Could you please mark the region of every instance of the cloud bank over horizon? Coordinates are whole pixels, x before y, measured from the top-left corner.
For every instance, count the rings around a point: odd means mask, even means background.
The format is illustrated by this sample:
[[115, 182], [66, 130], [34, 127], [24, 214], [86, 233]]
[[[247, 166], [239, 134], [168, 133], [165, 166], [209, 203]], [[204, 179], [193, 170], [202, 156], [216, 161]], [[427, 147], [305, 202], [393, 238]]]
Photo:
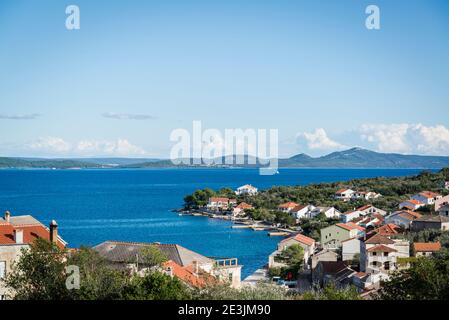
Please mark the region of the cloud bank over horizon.
[[35, 156], [55, 157], [53, 156], [70, 157], [142, 157], [149, 154], [141, 147], [133, 144], [126, 139], [120, 138], [113, 141], [103, 140], [83, 140], [72, 143], [58, 137], [40, 137], [34, 141], [25, 144], [22, 148], [21, 153], [29, 154], [30, 152]]
[[301, 146], [305, 153], [310, 152], [313, 154], [328, 152], [338, 151], [356, 146], [379, 152], [390, 153], [412, 154], [425, 155], [440, 155], [445, 156], [449, 155], [449, 129], [442, 125], [427, 126], [420, 123], [415, 124], [400, 123], [396, 124], [364, 124], [354, 130], [344, 132], [344, 136], [351, 136], [351, 143], [344, 143], [330, 137], [324, 128], [318, 128], [313, 132], [301, 132], [297, 134], [297, 143]]

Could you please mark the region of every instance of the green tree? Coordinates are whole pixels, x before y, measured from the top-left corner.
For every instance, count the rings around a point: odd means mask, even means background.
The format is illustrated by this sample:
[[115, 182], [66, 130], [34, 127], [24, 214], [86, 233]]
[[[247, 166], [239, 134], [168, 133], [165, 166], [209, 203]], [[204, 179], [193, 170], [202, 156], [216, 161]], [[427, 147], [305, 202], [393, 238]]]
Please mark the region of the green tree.
[[121, 299], [123, 288], [126, 286], [129, 279], [125, 273], [111, 267], [108, 262], [93, 249], [86, 247], [81, 247], [79, 250], [69, 256], [67, 264], [78, 266], [80, 274], [80, 289], [71, 291], [74, 298], [82, 300], [110, 300]]
[[168, 260], [168, 259], [167, 255], [162, 252], [156, 245], [148, 245], [143, 249], [140, 257], [139, 258], [139, 263], [140, 263], [146, 267], [151, 267], [160, 265], [163, 263]]
[[421, 257], [412, 261], [410, 268], [396, 272], [391, 277], [389, 281], [383, 283], [378, 298], [384, 300], [449, 300], [449, 253], [447, 249], [442, 252], [430, 257]]
[[142, 277], [133, 277], [130, 282], [124, 290], [124, 299], [129, 300], [184, 300], [192, 298], [192, 294], [189, 288], [175, 277], [173, 278], [168, 275], [158, 272], [149, 272]]
[[14, 293], [13, 298], [19, 300], [67, 300], [72, 299], [72, 294], [66, 287], [65, 283], [66, 279], [65, 269], [66, 265], [65, 260], [65, 251], [58, 248], [55, 244], [43, 239], [38, 239], [28, 248], [22, 248], [20, 258], [13, 266], [12, 272], [8, 274], [4, 281], [7, 288]]

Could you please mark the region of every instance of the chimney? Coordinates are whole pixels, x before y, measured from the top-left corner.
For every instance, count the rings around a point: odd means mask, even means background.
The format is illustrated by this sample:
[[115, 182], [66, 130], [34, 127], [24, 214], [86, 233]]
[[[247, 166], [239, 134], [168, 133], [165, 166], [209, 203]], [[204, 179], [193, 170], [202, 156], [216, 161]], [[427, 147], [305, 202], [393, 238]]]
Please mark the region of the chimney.
[[194, 270], [193, 270], [196, 276], [198, 276], [199, 270], [199, 265], [198, 261], [194, 261], [192, 262], [193, 264]]
[[4, 215], [4, 219], [8, 224], [10, 221], [10, 217], [11, 215], [9, 211], [5, 211]]
[[16, 244], [23, 244], [23, 230], [19, 229], [14, 229], [14, 240]]
[[50, 224], [50, 242], [55, 243], [57, 242], [58, 234], [58, 226], [55, 220], [52, 220]]

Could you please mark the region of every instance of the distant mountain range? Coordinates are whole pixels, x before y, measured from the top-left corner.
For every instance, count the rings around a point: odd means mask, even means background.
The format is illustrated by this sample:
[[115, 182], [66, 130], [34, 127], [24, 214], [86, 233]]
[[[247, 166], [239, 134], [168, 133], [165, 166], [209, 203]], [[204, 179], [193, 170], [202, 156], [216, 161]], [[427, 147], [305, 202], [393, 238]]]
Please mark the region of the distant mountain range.
[[[279, 159], [278, 164], [279, 168], [410, 168], [437, 169], [445, 167], [449, 167], [449, 157], [445, 156], [435, 156], [407, 155], [391, 153], [381, 153], [359, 148], [354, 148], [344, 151], [334, 152], [324, 156], [318, 157], [314, 157], [304, 154], [300, 154], [284, 159]], [[245, 165], [226, 165], [223, 158], [214, 159], [211, 164], [202, 163], [193, 159], [184, 159], [180, 165], [176, 165], [167, 159], [116, 158], [93, 158], [59, 159], [19, 158], [14, 158], [0, 157], [0, 168], [47, 168], [64, 169], [87, 168], [155, 168], [182, 167], [260, 167], [264, 165], [256, 164], [248, 164], [251, 162], [259, 163], [258, 159], [248, 156], [244, 156], [245, 161]], [[234, 161], [236, 156], [233, 156]]]

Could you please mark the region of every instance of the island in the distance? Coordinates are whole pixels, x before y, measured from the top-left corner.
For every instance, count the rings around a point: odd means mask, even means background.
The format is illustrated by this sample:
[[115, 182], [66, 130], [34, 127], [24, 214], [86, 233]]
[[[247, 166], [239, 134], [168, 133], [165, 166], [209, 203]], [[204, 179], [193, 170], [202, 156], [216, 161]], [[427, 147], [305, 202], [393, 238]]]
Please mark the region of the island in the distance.
[[[425, 169], [440, 169], [445, 167], [449, 167], [449, 156], [443, 156], [408, 155], [393, 153], [381, 153], [359, 148], [352, 148], [347, 150], [335, 152], [319, 157], [312, 157], [306, 154], [300, 154], [287, 158], [278, 159], [278, 166], [281, 168], [392, 168], [396, 169], [401, 168], [408, 169], [412, 168]], [[257, 159], [250, 161], [250, 156], [245, 156], [245, 164], [233, 165], [227, 165], [222, 157], [212, 161], [212, 164], [208, 164], [192, 159], [184, 159], [180, 164], [176, 165], [169, 159], [124, 158], [98, 158], [54, 159], [34, 158], [0, 157], [0, 168], [40, 168], [63, 169], [74, 169], [101, 168], [105, 169], [124, 168], [173, 168], [200, 167], [223, 168], [230, 167], [253, 168], [263, 167], [258, 164], [264, 162]]]

